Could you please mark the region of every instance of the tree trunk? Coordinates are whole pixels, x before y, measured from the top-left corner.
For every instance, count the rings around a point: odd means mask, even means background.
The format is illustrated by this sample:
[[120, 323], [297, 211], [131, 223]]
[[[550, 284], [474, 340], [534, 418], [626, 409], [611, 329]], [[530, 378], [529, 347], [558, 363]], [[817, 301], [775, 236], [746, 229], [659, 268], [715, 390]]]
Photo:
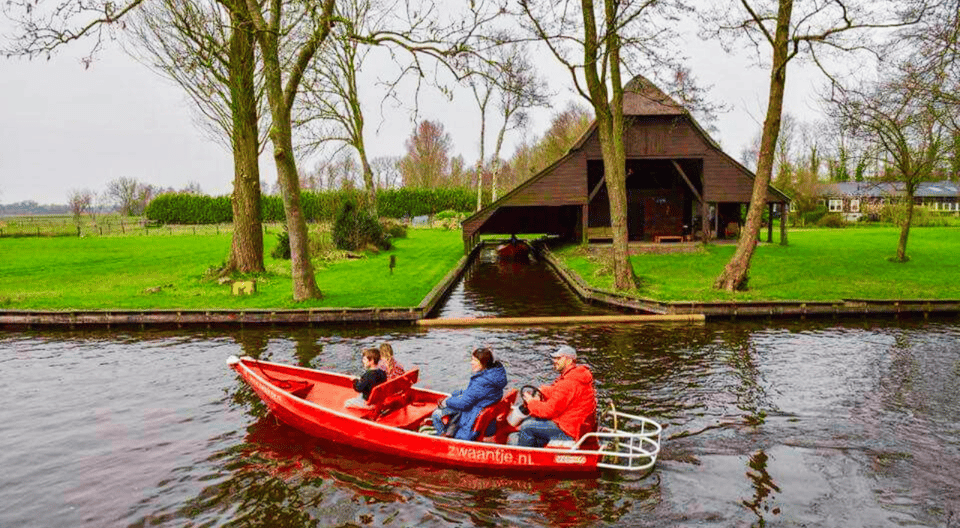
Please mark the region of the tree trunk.
[[291, 252], [291, 266], [294, 300], [299, 301], [323, 297], [316, 283], [312, 263], [310, 259], [306, 223], [300, 204], [300, 192], [298, 175], [292, 151], [292, 141], [289, 120], [286, 126], [275, 121], [272, 128], [271, 137], [274, 147], [274, 157], [278, 173], [278, 179], [281, 188]]
[[360, 158], [363, 174], [364, 183], [368, 201], [367, 210], [374, 218], [378, 218], [378, 213], [376, 199], [377, 194], [376, 187], [374, 183], [373, 172], [366, 155], [365, 149], [362, 145], [357, 150]]
[[902, 226], [898, 242], [896, 261], [902, 263], [908, 261], [906, 250], [910, 227], [912, 223], [912, 219], [914, 206], [914, 193], [912, 187], [908, 186], [906, 217]]
[[780, 246], [788, 246], [788, 233], [789, 211], [789, 206], [786, 202], [781, 205], [782, 211], [781, 210], [780, 242]]
[[[291, 269], [294, 301], [300, 301], [323, 297], [317, 286], [309, 253], [306, 224], [300, 204], [299, 180], [292, 143], [291, 122], [291, 112], [297, 88], [304, 70], [321, 42], [325, 39], [329, 29], [323, 35], [308, 41], [300, 51], [289, 73], [288, 88], [284, 89], [279, 53], [280, 24], [282, 3], [278, 0], [271, 4], [271, 19], [268, 25], [260, 10], [262, 6], [255, 0], [246, 0], [248, 14], [257, 29], [257, 40], [260, 46], [265, 78], [266, 89], [272, 120], [270, 135], [284, 206], [291, 253]], [[324, 0], [325, 17], [332, 11], [333, 0]]]
[[254, 38], [250, 22], [243, 14], [245, 10], [231, 9], [232, 31], [230, 39], [230, 77], [231, 107], [233, 122], [234, 188], [232, 196], [234, 227], [228, 270], [251, 273], [264, 271], [263, 242], [259, 164], [258, 112], [256, 99]]
[[754, 253], [761, 226], [763, 209], [766, 202], [767, 192], [771, 179], [777, 141], [781, 126], [781, 120], [788, 56], [788, 41], [793, 0], [780, 0], [779, 4], [777, 26], [773, 48], [773, 61], [771, 71], [767, 113], [764, 123], [756, 175], [747, 218], [734, 254], [714, 283], [714, 288], [732, 291], [744, 289], [748, 277], [751, 260]]
[[477, 184], [477, 200], [476, 211], [480, 211], [482, 208], [482, 178], [483, 172], [482, 159], [478, 159], [476, 164]]
[[612, 254], [614, 266], [614, 285], [617, 290], [624, 290], [636, 287], [635, 276], [628, 256], [627, 205], [625, 183], [625, 155], [622, 138], [612, 137], [617, 135], [608, 127], [600, 128], [601, 147], [604, 166], [604, 173], [609, 199], [612, 236]]

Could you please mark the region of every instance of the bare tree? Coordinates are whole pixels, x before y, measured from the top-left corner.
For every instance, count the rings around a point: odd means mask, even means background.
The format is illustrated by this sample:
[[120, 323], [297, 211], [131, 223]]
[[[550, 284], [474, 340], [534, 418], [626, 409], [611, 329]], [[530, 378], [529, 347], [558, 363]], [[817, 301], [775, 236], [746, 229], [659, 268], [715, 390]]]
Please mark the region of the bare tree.
[[336, 13], [345, 23], [335, 26], [328, 43], [321, 51], [323, 59], [306, 73], [300, 105], [298, 125], [303, 125], [302, 133], [306, 136], [305, 146], [311, 150], [332, 142], [339, 142], [351, 146], [356, 152], [362, 171], [362, 182], [367, 195], [366, 206], [372, 214], [376, 214], [376, 188], [373, 171], [368, 158], [365, 140], [365, 121], [358, 79], [364, 62], [369, 52], [369, 46], [352, 37], [357, 31], [370, 32], [375, 30], [384, 13], [378, 11], [384, 7], [367, 0], [343, 0], [336, 6]]
[[[527, 109], [547, 105], [548, 97], [545, 81], [538, 77], [536, 69], [526, 56], [527, 50], [517, 42], [494, 47], [491, 58], [480, 62], [476, 73], [467, 78], [480, 113], [479, 154], [475, 171], [477, 187], [477, 210], [482, 209], [483, 176], [491, 165], [491, 200], [496, 201], [498, 197], [498, 180], [501, 163], [500, 155], [506, 134], [527, 124]], [[499, 123], [496, 133], [496, 139], [488, 164], [486, 156], [487, 113], [491, 103], [495, 105]]]
[[399, 187], [402, 182], [402, 177], [399, 168], [400, 156], [380, 156], [371, 160], [371, 168], [373, 172], [375, 184], [378, 190]]
[[754, 185], [745, 225], [734, 254], [714, 283], [714, 288], [732, 291], [743, 289], [748, 278], [751, 260], [754, 253], [775, 161], [776, 146], [782, 125], [783, 101], [786, 84], [788, 64], [797, 57], [807, 55], [818, 61], [817, 50], [822, 48], [825, 53], [870, 50], [870, 30], [900, 26], [902, 22], [897, 2], [883, 0], [870, 2], [854, 0], [834, 0], [827, 2], [796, 2], [792, 0], [732, 0], [714, 8], [706, 18], [706, 33], [718, 36], [745, 37], [760, 55], [762, 49], [769, 45], [771, 62], [767, 111], [763, 126]]
[[75, 189], [68, 192], [68, 204], [79, 233], [80, 229], [81, 221], [83, 214], [89, 213], [93, 202], [95, 193], [88, 189], [79, 190]]
[[264, 271], [263, 240], [258, 160], [262, 142], [259, 121], [262, 114], [260, 91], [257, 85], [256, 66], [252, 28], [241, 0], [159, 0], [140, 6], [128, 27], [128, 33], [135, 45], [128, 51], [153, 69], [176, 82], [194, 102], [199, 124], [211, 138], [231, 148], [234, 160], [234, 181], [232, 199], [234, 225], [230, 259], [223, 273], [238, 271], [247, 273]]
[[[286, 4], [281, 0], [270, 0], [261, 3], [257, 0], [245, 0], [246, 13], [243, 18], [251, 21], [264, 68], [265, 85], [272, 121], [269, 134], [281, 189], [291, 253], [291, 267], [294, 300], [299, 301], [323, 297], [315, 280], [313, 264], [310, 259], [306, 223], [300, 203], [300, 186], [292, 138], [292, 112], [304, 73], [313, 60], [318, 50], [328, 37], [334, 22], [334, 0], [307, 1], [293, 5]], [[300, 34], [306, 37], [299, 45], [288, 41], [285, 37], [296, 34], [284, 23], [294, 21], [303, 25]], [[281, 56], [285, 46], [292, 48], [293, 60], [285, 69]], [[296, 13], [286, 13], [284, 7], [301, 8]]]
[[565, 4], [559, 9], [556, 3], [546, 0], [528, 0], [520, 2], [522, 23], [534, 39], [541, 41], [570, 74], [576, 91], [592, 106], [601, 147], [606, 185], [609, 198], [613, 239], [614, 287], [621, 290], [635, 287], [635, 277], [627, 249], [626, 163], [623, 136], [625, 125], [623, 112], [624, 72], [643, 70], [659, 73], [667, 68], [676, 71], [676, 47], [670, 47], [675, 27], [669, 19], [679, 6], [673, 1], [625, 0], [604, 0], [597, 6], [593, 0], [582, 0], [579, 6]]
[[407, 154], [399, 161], [399, 169], [401, 173], [404, 186], [424, 188], [433, 188], [445, 185], [449, 175], [451, 139], [441, 123], [423, 119], [414, 129], [406, 142]]
[[908, 259], [906, 249], [913, 213], [915, 193], [920, 183], [931, 179], [939, 162], [939, 157], [951, 135], [949, 124], [957, 122], [960, 117], [960, 107], [944, 104], [943, 99], [932, 95], [931, 91], [917, 88], [908, 69], [874, 82], [860, 82], [857, 88], [835, 85], [832, 99], [834, 115], [849, 133], [873, 146], [873, 152], [877, 159], [890, 159], [892, 167], [884, 175], [884, 179], [902, 184], [906, 210], [897, 247], [896, 261], [905, 263]]
[[154, 194], [154, 190], [152, 186], [144, 184], [133, 178], [125, 177], [121, 177], [109, 182], [107, 186], [107, 194], [117, 206], [121, 214], [129, 216], [138, 216], [142, 214], [147, 204]]

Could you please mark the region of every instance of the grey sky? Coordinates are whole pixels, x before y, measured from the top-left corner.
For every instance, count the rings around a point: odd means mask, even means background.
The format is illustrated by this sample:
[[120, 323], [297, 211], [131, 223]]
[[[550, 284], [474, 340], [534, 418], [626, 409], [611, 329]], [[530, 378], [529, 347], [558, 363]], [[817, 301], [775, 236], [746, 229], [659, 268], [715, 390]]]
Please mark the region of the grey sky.
[[[87, 48], [80, 42], [48, 60], [0, 59], [0, 204], [31, 200], [41, 203], [66, 203], [68, 191], [76, 188], [104, 192], [108, 181], [127, 176], [156, 186], [181, 188], [195, 181], [206, 194], [219, 195], [231, 192], [232, 163], [229, 151], [205, 136], [195, 124], [185, 94], [177, 87], [124, 54], [117, 46], [109, 47], [88, 70], [78, 59]], [[729, 56], [716, 45], [690, 38], [687, 54], [692, 55], [691, 70], [702, 84], [711, 85], [710, 98], [729, 107], [729, 112], [719, 116], [713, 136], [731, 156], [739, 159], [741, 149], [756, 135], [764, 112], [768, 74], [741, 57]], [[441, 121], [453, 139], [453, 151], [472, 164], [477, 156], [479, 120], [473, 99], [466, 91], [450, 103], [439, 97], [430, 99], [419, 108], [419, 117]], [[367, 139], [373, 156], [402, 154], [413, 124], [409, 112], [395, 109], [381, 119], [379, 97], [367, 102], [372, 128]], [[816, 105], [811, 93], [817, 77], [793, 64], [788, 75], [788, 91], [785, 109], [802, 120], [815, 119]], [[527, 134], [539, 135], [548, 127], [551, 114], [576, 97], [571, 93], [569, 76], [556, 68], [551, 57], [538, 62], [550, 77], [550, 88], [559, 93], [554, 108], [535, 112]], [[261, 178], [272, 183], [275, 179], [274, 168], [265, 155]], [[503, 155], [508, 158], [520, 136], [509, 136]], [[8, 33], [8, 23], [0, 18], [0, 34]], [[301, 171], [313, 168], [311, 160], [302, 160]]]

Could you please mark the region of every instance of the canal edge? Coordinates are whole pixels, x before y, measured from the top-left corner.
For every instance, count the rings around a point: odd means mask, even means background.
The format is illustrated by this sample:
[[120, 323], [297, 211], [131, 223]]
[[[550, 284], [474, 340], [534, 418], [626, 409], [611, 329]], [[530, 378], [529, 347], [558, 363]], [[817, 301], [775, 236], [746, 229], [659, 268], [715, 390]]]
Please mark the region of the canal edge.
[[702, 314], [707, 320], [768, 317], [786, 317], [859, 316], [922, 315], [926, 317], [932, 314], [960, 314], [960, 300], [916, 299], [894, 299], [888, 300], [866, 299], [841, 299], [837, 301], [778, 301], [744, 302], [726, 301], [704, 302], [689, 301], [683, 302], [664, 302], [630, 296], [590, 286], [574, 271], [564, 266], [546, 245], [537, 245], [538, 254], [583, 301], [597, 305], [636, 312], [646, 312], [659, 315], [687, 315]]

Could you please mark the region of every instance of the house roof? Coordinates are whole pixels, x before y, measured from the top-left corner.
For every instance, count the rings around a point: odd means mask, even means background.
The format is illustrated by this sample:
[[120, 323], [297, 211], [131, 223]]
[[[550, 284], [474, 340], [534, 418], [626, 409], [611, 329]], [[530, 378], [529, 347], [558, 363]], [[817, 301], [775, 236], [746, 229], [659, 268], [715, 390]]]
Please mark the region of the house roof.
[[625, 116], [674, 115], [685, 115], [689, 112], [642, 75], [637, 75], [624, 86], [623, 105], [623, 112]]
[[937, 197], [960, 196], [960, 184], [948, 181], [942, 181], [940, 182], [925, 182], [920, 184], [915, 195], [919, 197]]
[[[900, 182], [861, 181], [863, 182], [838, 182], [825, 185], [824, 194], [828, 196], [854, 197], [874, 197], [897, 196], [904, 193], [904, 184]], [[937, 197], [960, 196], [960, 184], [948, 181], [939, 182], [923, 182], [919, 184], [915, 193], [915, 197]]]

